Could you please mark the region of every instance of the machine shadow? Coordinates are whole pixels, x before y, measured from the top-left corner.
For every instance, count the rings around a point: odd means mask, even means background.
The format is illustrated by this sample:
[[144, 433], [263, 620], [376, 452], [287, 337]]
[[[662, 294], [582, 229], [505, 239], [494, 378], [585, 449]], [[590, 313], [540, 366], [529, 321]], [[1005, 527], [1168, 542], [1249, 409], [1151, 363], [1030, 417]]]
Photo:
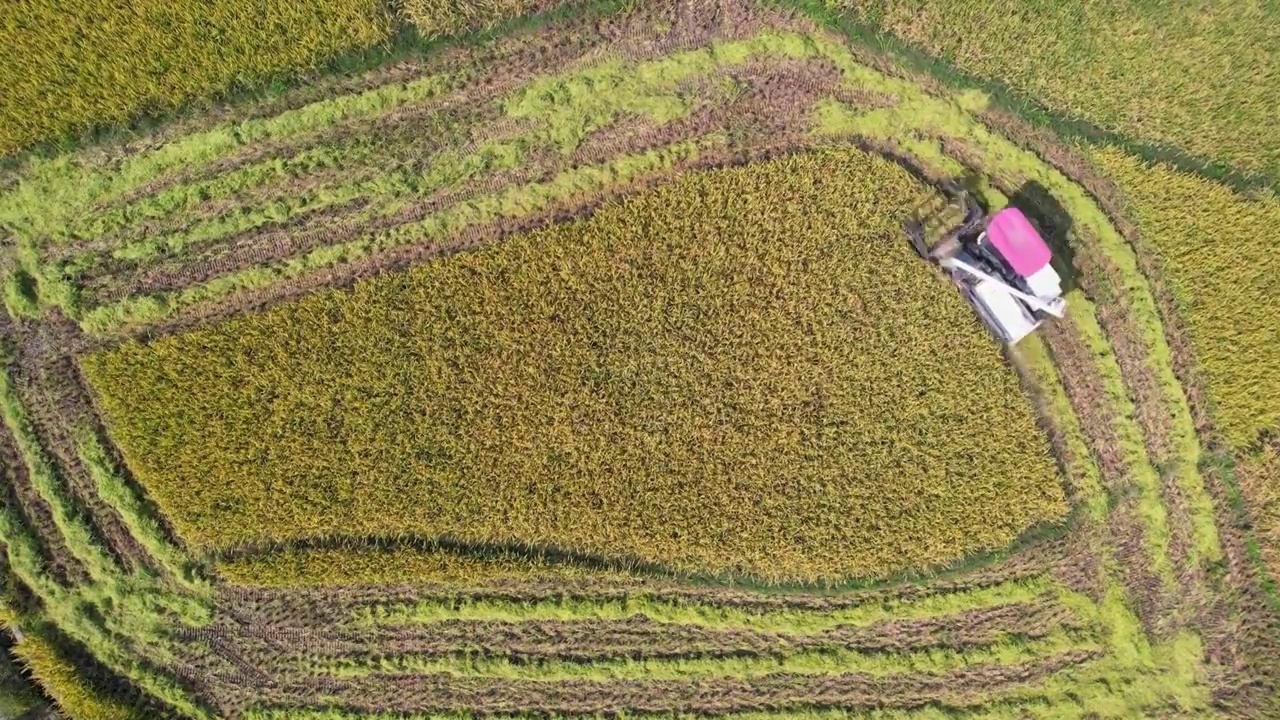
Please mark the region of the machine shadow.
[[1073, 227], [1072, 219], [1063, 205], [1041, 183], [1032, 181], [1024, 184], [1009, 197], [1010, 204], [1018, 208], [1037, 229], [1052, 252], [1051, 265], [1061, 278], [1063, 294], [1078, 288], [1078, 273], [1075, 263], [1075, 251], [1070, 240]]

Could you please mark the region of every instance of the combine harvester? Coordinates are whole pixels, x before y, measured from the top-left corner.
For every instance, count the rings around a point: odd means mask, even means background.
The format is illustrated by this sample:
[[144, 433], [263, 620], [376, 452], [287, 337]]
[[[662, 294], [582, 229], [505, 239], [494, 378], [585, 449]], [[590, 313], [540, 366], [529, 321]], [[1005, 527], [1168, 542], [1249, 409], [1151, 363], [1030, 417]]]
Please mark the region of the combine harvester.
[[[1009, 207], [989, 216], [970, 194], [953, 188], [948, 194], [947, 203], [926, 218], [931, 226], [944, 228], [940, 238], [928, 236], [925, 215], [919, 214], [905, 226], [907, 235], [918, 254], [946, 270], [992, 332], [1006, 344], [1015, 345], [1050, 317], [1063, 318], [1066, 308], [1059, 275], [1051, 265], [1052, 252], [1021, 210]], [[957, 225], [948, 229], [946, 218], [963, 214]]]

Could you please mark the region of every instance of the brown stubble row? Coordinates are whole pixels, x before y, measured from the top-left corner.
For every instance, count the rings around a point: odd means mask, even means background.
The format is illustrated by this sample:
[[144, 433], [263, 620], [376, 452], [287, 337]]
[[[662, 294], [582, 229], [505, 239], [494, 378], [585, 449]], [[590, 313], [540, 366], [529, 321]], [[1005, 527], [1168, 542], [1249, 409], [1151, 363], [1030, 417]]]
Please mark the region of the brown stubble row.
[[353, 682], [327, 678], [267, 689], [263, 699], [267, 704], [292, 703], [295, 697], [326, 696], [333, 706], [373, 713], [385, 709], [385, 698], [398, 698], [398, 707], [423, 712], [463, 711], [482, 716], [514, 713], [530, 707], [555, 715], [683, 712], [708, 715], [783, 709], [860, 709], [889, 708], [908, 709], [936, 706], [956, 709], [984, 704], [992, 694], [1031, 684], [1063, 670], [1097, 658], [1094, 651], [1070, 651], [1046, 658], [1014, 665], [977, 665], [953, 673], [872, 675], [859, 672], [832, 676], [778, 674], [749, 679], [596, 682], [592, 681], [543, 682], [451, 679], [446, 676], [385, 675]]
[[81, 381], [74, 355], [79, 334], [73, 325], [59, 315], [41, 323], [15, 323], [11, 325], [9, 338], [17, 349], [15, 360], [10, 369], [16, 392], [29, 412], [34, 429], [81, 512], [85, 514], [91, 529], [108, 551], [126, 568], [136, 568], [149, 563], [149, 556], [125, 526], [119, 515], [98, 496], [93, 480], [78, 455], [71, 429], [83, 426], [97, 427], [99, 423], [86, 387]]
[[[1072, 326], [1059, 322], [1042, 334], [1060, 372], [1065, 391], [1081, 421], [1099, 464], [1104, 482], [1113, 498], [1107, 519], [1106, 541], [1115, 551], [1116, 558], [1124, 572], [1124, 583], [1147, 632], [1153, 634], [1172, 601], [1158, 579], [1152, 572], [1141, 520], [1135, 513], [1136, 492], [1126, 486], [1127, 474], [1123, 454], [1114, 432], [1115, 415], [1103, 392], [1094, 359]], [[1087, 532], [1078, 528], [1077, 533]]]
[[52, 579], [59, 583], [70, 584], [82, 582], [87, 576], [84, 567], [70, 554], [54, 522], [50, 509], [41, 499], [32, 485], [26, 468], [20, 457], [11, 433], [5, 428], [0, 428], [0, 459], [3, 463], [3, 481], [5, 485], [5, 501], [9, 506], [17, 508], [22, 519], [39, 541], [39, 548], [44, 566]]
[[[11, 433], [7, 427], [0, 427], [0, 460], [3, 464], [3, 469], [6, 495], [5, 501], [18, 509], [25, 522], [39, 539], [41, 555], [52, 578], [61, 583], [76, 583], [84, 580], [86, 576], [83, 566], [75, 560], [66, 547], [56, 526], [50, 509], [41, 499], [34, 488]], [[0, 338], [12, 338], [14, 321], [5, 314], [0, 316]]]
[[328, 660], [366, 661], [377, 657], [454, 658], [460, 657], [497, 658], [523, 663], [551, 660], [580, 663], [628, 659], [763, 658], [801, 651], [844, 649], [867, 653], [896, 653], [940, 649], [963, 651], [987, 647], [1006, 638], [1039, 639], [1061, 629], [1081, 629], [1078, 620], [1050, 596], [1035, 602], [1005, 605], [932, 618], [886, 621], [863, 627], [843, 626], [805, 636], [746, 630], [715, 630], [698, 626], [657, 623], [639, 615], [623, 621], [599, 620], [519, 622], [455, 621], [435, 626], [391, 626], [374, 629], [319, 628], [285, 633], [266, 627], [190, 631], [187, 636], [194, 640], [215, 636], [233, 639], [241, 655], [260, 667], [277, 669], [281, 677], [306, 675], [305, 663]]

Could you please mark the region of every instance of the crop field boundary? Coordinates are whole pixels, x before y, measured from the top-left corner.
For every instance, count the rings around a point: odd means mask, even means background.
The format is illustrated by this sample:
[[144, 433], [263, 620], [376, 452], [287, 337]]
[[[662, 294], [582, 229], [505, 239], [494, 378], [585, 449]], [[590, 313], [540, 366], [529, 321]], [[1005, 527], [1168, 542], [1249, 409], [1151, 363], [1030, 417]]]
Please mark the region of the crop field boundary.
[[898, 66], [937, 80], [954, 89], [961, 90], [978, 88], [990, 96], [995, 103], [1035, 126], [1049, 131], [1064, 141], [1080, 141], [1095, 145], [1115, 147], [1151, 163], [1165, 163], [1185, 172], [1205, 177], [1244, 193], [1260, 189], [1280, 190], [1280, 179], [1264, 173], [1249, 173], [1218, 160], [1195, 156], [1177, 147], [1150, 143], [1128, 135], [1103, 128], [1080, 118], [1066, 116], [992, 78], [981, 77], [963, 70], [941, 58], [933, 57], [891, 35], [860, 21], [854, 14], [833, 9], [827, 0], [770, 0], [772, 4], [801, 11], [827, 28], [841, 33], [885, 58], [887, 67]]
[[[388, 221], [385, 240], [343, 248], [320, 239], [309, 249], [254, 257], [262, 230], [312, 213], [376, 212], [325, 201], [306, 169], [231, 181], [210, 200], [192, 201], [173, 190], [190, 181], [165, 168], [97, 205], [123, 207], [108, 235], [122, 244], [93, 248], [83, 238], [100, 236], [77, 215], [52, 212], [11, 250], [18, 292], [0, 329], [13, 358], [0, 382], [10, 489], [0, 525], [8, 566], [22, 587], [11, 602], [58, 629], [142, 694], [187, 717], [332, 718], [455, 714], [469, 708], [492, 715], [630, 713], [660, 716], [691, 712], [768, 718], [887, 709], [912, 718], [926, 705], [964, 717], [1119, 717], [1126, 713], [1195, 717], [1263, 709], [1273, 688], [1259, 659], [1274, 655], [1274, 621], [1248, 540], [1236, 526], [1231, 481], [1205, 437], [1174, 315], [1124, 214], [1076, 152], [1024, 128], [994, 121], [999, 93], [958, 92], [867, 64], [868, 50], [851, 51], [806, 19], [725, 2], [678, 2], [625, 14], [616, 3], [585, 4], [488, 34], [500, 49], [507, 33], [570, 26], [583, 57], [528, 80], [546, 92], [499, 91], [504, 113], [526, 101], [542, 113], [601, 118], [598, 126], [576, 133], [549, 123], [515, 144], [497, 123], [470, 128], [468, 116], [403, 115], [411, 131], [426, 116], [471, 139], [475, 147], [434, 167], [440, 186], [355, 196], [412, 231]], [[741, 578], [694, 578], [546, 549], [548, 562], [630, 573], [623, 577], [542, 578], [517, 566], [508, 578], [471, 587], [432, 582], [354, 587], [246, 587], [209, 578], [208, 565], [295, 551], [370, 547], [370, 539], [325, 539], [313, 547], [248, 547], [210, 556], [185, 549], [112, 446], [76, 357], [138, 338], [150, 340], [447, 253], [464, 251], [545, 224], [569, 220], [682, 172], [707, 170], [850, 144], [895, 159], [923, 179], [977, 172], [988, 204], [1039, 196], [1044, 217], [1068, 216], [1072, 228], [1054, 228], [1080, 268], [1068, 316], [1008, 356], [1042, 413], [1074, 510], [1062, 528], [1031, 530], [1017, 546], [929, 575], [831, 589], [755, 587]], [[144, 204], [167, 191], [179, 211], [192, 211], [229, 234], [163, 245], [189, 229]], [[216, 168], [238, 150], [209, 158], [209, 181], [270, 160], [249, 155]], [[619, 84], [620, 105], [601, 107], [581, 79]], [[130, 294], [132, 283], [161, 276], [172, 284], [167, 296]], [[461, 551], [441, 539], [393, 538], [395, 545]], [[47, 188], [84, 178], [50, 164]], [[467, 548], [465, 554], [528, 555], [526, 547]], [[344, 178], [316, 174], [317, 184], [345, 199]], [[106, 288], [123, 314], [82, 301]], [[271, 204], [298, 192], [315, 194], [312, 208]], [[162, 248], [152, 257], [118, 251], [158, 238]], [[424, 46], [445, 59], [465, 44], [456, 41]], [[1152, 150], [1106, 136], [1102, 140], [1147, 158]], [[43, 245], [32, 238], [51, 228], [67, 241]], [[241, 210], [268, 207], [265, 223]], [[196, 267], [222, 267], [223, 275], [201, 276]], [[416, 151], [408, 138], [387, 153]]]

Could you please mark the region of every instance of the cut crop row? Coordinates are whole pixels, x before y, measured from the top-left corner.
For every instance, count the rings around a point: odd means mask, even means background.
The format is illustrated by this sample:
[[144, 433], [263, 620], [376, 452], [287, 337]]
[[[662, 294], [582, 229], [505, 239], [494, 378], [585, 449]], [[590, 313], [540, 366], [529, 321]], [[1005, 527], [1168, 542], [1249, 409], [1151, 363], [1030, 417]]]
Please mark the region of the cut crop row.
[[[914, 619], [888, 619], [865, 625], [831, 627], [818, 632], [791, 634], [748, 628], [726, 629], [703, 625], [656, 622], [641, 613], [624, 620], [576, 619], [572, 620], [503, 622], [459, 620], [447, 623], [376, 628], [316, 628], [288, 633], [269, 626], [242, 626], [236, 634], [236, 643], [266, 668], [301, 663], [307, 668], [320, 661], [369, 663], [383, 657], [408, 656], [425, 659], [469, 658], [504, 659], [516, 662], [547, 660], [580, 663], [629, 659], [768, 657], [790, 652], [837, 648], [869, 653], [889, 653], [935, 649], [972, 650], [1012, 639], [1041, 639], [1055, 632], [1085, 630], [1084, 623], [1048, 595], [1031, 601], [943, 612]], [[191, 638], [199, 639], [207, 631], [192, 631]]]
[[527, 712], [567, 715], [628, 712], [643, 715], [676, 712], [716, 715], [781, 708], [911, 708], [929, 704], [945, 707], [977, 706], [996, 694], [1042, 682], [1045, 677], [1093, 660], [1097, 654], [1087, 650], [1073, 650], [1014, 665], [981, 664], [944, 674], [920, 673], [878, 675], [853, 673], [825, 676], [778, 674], [749, 679], [608, 682], [574, 681], [547, 683], [536, 681], [454, 680], [438, 676], [392, 676], [356, 681], [335, 681], [330, 679], [271, 689], [264, 693], [264, 704], [297, 704], [297, 699], [322, 695], [333, 699], [326, 705], [350, 710], [453, 713], [465, 712], [483, 716]]

